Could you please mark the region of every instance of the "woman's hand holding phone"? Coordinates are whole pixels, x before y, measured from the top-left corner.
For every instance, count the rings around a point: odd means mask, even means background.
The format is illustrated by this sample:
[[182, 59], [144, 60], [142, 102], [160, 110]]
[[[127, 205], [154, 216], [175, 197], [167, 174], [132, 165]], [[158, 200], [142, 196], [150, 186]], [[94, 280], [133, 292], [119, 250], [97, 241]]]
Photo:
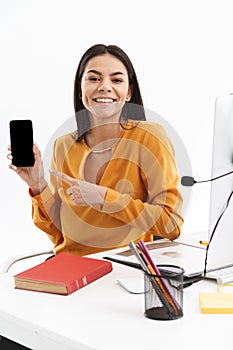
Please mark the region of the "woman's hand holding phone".
[[[34, 165], [31, 167], [17, 167], [11, 163], [9, 166], [9, 168], [15, 171], [21, 178], [30, 188], [34, 196], [40, 194], [45, 188], [47, 184], [47, 182], [45, 179], [44, 174], [43, 161], [42, 163], [41, 153], [36, 144], [34, 144], [33, 146], [34, 160], [35, 158]], [[8, 159], [12, 161], [11, 147], [7, 148], [10, 152], [7, 157]]]

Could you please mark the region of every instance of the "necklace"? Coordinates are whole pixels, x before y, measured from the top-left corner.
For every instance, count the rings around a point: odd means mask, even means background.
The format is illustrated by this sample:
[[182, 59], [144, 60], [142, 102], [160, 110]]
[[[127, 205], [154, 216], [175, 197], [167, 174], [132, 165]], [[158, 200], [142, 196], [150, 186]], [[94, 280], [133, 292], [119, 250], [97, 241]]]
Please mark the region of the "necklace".
[[112, 147], [108, 147], [108, 148], [100, 150], [98, 150], [92, 149], [92, 153], [103, 153], [108, 151], [112, 149]]

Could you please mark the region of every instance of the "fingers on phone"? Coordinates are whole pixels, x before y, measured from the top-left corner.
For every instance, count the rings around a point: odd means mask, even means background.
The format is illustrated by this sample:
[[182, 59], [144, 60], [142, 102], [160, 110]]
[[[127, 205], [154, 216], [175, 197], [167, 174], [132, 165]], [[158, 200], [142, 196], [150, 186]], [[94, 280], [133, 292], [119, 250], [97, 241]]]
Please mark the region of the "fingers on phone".
[[10, 163], [9, 168], [15, 171], [17, 170], [17, 167], [12, 164], [11, 165]]

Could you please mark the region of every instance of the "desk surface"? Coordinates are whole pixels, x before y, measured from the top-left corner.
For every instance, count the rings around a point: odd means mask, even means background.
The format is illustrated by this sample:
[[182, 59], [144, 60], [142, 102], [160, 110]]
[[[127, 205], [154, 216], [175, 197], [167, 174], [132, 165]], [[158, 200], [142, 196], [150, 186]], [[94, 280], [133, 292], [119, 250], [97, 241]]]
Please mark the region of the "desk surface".
[[144, 294], [131, 294], [124, 290], [116, 281], [130, 276], [142, 278], [142, 272], [113, 262], [113, 272], [92, 283], [68, 296], [64, 296], [19, 290], [14, 289], [13, 275], [17, 270], [22, 270], [22, 266], [12, 270], [7, 274], [0, 275], [0, 333], [33, 349], [47, 350], [78, 350], [91, 349], [106, 350], [133, 349], [138, 350], [147, 348], [180, 349], [193, 349], [208, 344], [209, 349], [220, 349], [222, 345], [227, 346], [232, 343], [232, 323], [233, 315], [204, 315], [200, 313], [198, 298], [199, 292], [216, 291], [216, 283], [209, 281], [199, 282], [184, 290], [184, 316], [178, 320], [164, 321], [151, 320], [144, 317]]

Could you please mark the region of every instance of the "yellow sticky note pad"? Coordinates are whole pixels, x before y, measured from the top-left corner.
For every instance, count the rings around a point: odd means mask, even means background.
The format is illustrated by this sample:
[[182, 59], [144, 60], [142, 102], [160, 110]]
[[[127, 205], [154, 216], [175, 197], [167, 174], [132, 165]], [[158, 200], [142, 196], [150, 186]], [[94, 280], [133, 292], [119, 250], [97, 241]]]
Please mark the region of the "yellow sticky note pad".
[[222, 293], [216, 292], [218, 293], [200, 293], [199, 296], [199, 300], [201, 311], [201, 313], [206, 314], [233, 314], [233, 293]]

